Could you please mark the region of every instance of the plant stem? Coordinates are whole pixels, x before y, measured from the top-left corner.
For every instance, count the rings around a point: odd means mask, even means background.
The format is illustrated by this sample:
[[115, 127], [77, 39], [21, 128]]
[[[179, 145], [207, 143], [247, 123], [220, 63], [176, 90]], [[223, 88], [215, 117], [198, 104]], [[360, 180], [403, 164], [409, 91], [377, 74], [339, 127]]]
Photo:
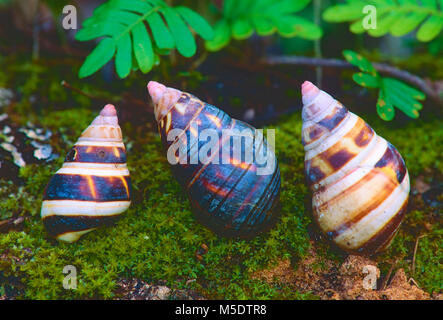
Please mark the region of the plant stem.
[[[317, 26], [321, 27], [321, 0], [314, 0], [314, 22]], [[322, 58], [321, 45], [321, 38], [314, 40], [314, 43], [315, 57], [319, 59]], [[316, 69], [316, 78], [318, 87], [321, 88], [322, 82], [322, 68], [323, 67], [319, 66]]]
[[[443, 101], [438, 92], [433, 86], [421, 78], [408, 72], [383, 63], [373, 63], [375, 69], [381, 73], [394, 77], [409, 83], [418, 88], [435, 101], [438, 105], [443, 106]], [[302, 65], [318, 67], [317, 66], [339, 68], [356, 68], [356, 67], [344, 60], [337, 59], [317, 58], [294, 56], [269, 56], [265, 59], [264, 63], [272, 65]]]
[[39, 16], [40, 12], [39, 8], [39, 1], [36, 1], [35, 10], [33, 20], [33, 29], [32, 36], [33, 40], [32, 49], [32, 60], [38, 60], [39, 58], [39, 50], [40, 52], [39, 45], [39, 41], [40, 25]]

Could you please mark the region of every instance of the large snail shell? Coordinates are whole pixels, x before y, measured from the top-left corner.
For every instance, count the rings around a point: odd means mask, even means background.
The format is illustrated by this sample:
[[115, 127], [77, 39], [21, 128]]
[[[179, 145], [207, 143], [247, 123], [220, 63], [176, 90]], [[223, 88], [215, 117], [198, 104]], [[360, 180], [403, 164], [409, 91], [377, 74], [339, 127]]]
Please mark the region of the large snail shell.
[[[187, 144], [186, 154], [187, 160], [185, 164], [179, 162], [172, 166], [172, 171], [187, 192], [196, 217], [201, 223], [219, 235], [226, 237], [250, 238], [272, 226], [276, 219], [278, 212], [275, 207], [279, 197], [280, 187], [280, 173], [275, 155], [264, 138], [258, 148], [262, 148], [269, 157], [267, 162], [273, 165], [271, 172], [267, 174], [257, 174], [257, 169], [261, 166], [254, 160], [248, 163], [240, 159], [236, 159], [229, 139], [223, 140], [223, 129], [245, 130], [253, 136], [256, 132], [255, 128], [245, 123], [232, 118], [224, 112], [217, 108], [200, 100], [192, 95], [162, 85], [151, 81], [147, 86], [155, 106], [155, 113], [161, 138], [166, 150], [180, 137], [168, 142], [167, 136], [174, 129], [182, 129], [187, 141], [191, 141], [191, 134], [195, 137], [205, 129], [213, 129], [217, 134], [218, 154], [210, 152], [212, 157], [221, 156], [223, 147], [230, 146], [230, 159], [223, 164], [221, 159], [217, 163], [211, 162], [205, 164], [200, 160], [192, 164], [191, 158], [197, 150], [200, 150], [207, 141], [200, 136], [195, 145], [191, 146], [191, 142]], [[248, 148], [255, 151], [257, 146], [253, 142], [247, 145], [242, 140], [241, 151], [241, 158], [245, 158], [243, 152]]]
[[313, 194], [312, 202], [314, 217], [323, 231], [340, 247], [348, 252], [360, 254], [372, 254], [388, 246], [398, 229], [406, 210], [409, 191], [409, 177], [404, 161], [394, 146], [378, 135], [374, 131], [365, 121], [351, 112], [325, 92], [320, 90], [307, 80], [302, 86], [303, 104], [302, 116], [303, 120], [302, 139], [305, 151], [305, 173]]
[[91, 231], [102, 225], [106, 225], [115, 221], [121, 213], [128, 209], [130, 202], [131, 184], [128, 170], [126, 164], [126, 152], [115, 108], [111, 105], [106, 105], [99, 115], [83, 133], [67, 155], [63, 165], [50, 180], [45, 190], [41, 212], [43, 222], [49, 234], [60, 240], [71, 242], [77, 241], [81, 235]]

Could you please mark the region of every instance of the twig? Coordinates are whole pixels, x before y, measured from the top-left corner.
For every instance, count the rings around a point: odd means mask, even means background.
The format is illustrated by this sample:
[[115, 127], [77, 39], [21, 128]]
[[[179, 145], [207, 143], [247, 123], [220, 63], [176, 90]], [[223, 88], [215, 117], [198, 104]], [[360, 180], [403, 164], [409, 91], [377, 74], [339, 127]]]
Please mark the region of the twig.
[[418, 247], [419, 239], [420, 239], [427, 236], [427, 234], [423, 235], [421, 235], [417, 237], [414, 249], [412, 264], [412, 275], [416, 274], [415, 273], [415, 265], [416, 255]]
[[398, 261], [398, 259], [396, 259], [392, 264], [388, 272], [388, 273], [383, 281], [381, 285], [381, 289], [382, 291], [385, 290], [389, 282], [392, 272]]
[[[355, 66], [343, 60], [337, 59], [316, 58], [296, 56], [270, 56], [264, 59], [264, 63], [272, 65], [283, 64], [300, 65], [304, 65], [317, 67], [321, 66], [323, 67], [346, 68], [356, 68]], [[404, 70], [401, 70], [392, 66], [380, 63], [373, 63], [375, 69], [381, 73], [403, 80], [417, 87], [442, 107], [443, 102], [436, 90], [423, 79]]]
[[107, 99], [100, 97], [94, 96], [83, 91], [75, 87], [74, 87], [64, 80], [62, 80], [61, 83], [62, 86], [76, 92], [93, 100], [99, 100], [104, 101]]
[[416, 287], [420, 289], [420, 287], [416, 281], [411, 277], [408, 281], [409, 283], [412, 282]]

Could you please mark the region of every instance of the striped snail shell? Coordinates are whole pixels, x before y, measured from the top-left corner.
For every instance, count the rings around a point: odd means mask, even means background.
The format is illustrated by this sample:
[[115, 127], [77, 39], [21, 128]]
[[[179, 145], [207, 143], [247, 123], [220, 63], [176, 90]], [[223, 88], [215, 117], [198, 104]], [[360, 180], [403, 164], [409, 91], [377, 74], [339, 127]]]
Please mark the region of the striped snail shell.
[[[263, 138], [258, 146], [254, 143], [259, 140], [254, 136], [258, 131], [253, 127], [241, 121], [234, 119], [218, 108], [202, 101], [190, 94], [172, 88], [168, 88], [161, 84], [151, 81], [148, 85], [148, 90], [152, 98], [155, 108], [155, 114], [164, 147], [169, 152], [171, 145], [184, 138], [188, 141], [184, 155], [180, 160], [175, 152], [176, 161], [186, 159], [171, 165], [174, 175], [186, 191], [190, 200], [193, 211], [198, 221], [222, 237], [248, 239], [272, 227], [275, 222], [279, 212], [277, 206], [280, 190], [280, 173], [277, 160], [267, 141]], [[209, 129], [216, 133], [217, 148], [210, 156], [212, 160], [216, 159], [219, 161], [191, 161], [192, 157], [200, 150], [200, 157], [206, 141], [199, 133]], [[231, 143], [231, 138], [227, 139], [222, 135], [225, 129], [244, 131], [254, 137], [248, 142], [242, 140], [241, 148], [236, 157], [234, 148]], [[272, 168], [265, 174], [258, 174], [261, 165], [255, 160], [247, 162], [245, 158], [245, 150], [264, 151], [268, 157], [268, 165]], [[168, 135], [177, 129], [182, 133], [174, 139], [168, 139]], [[220, 160], [225, 147], [229, 152], [229, 159], [224, 161]], [[193, 144], [192, 137], [199, 138]]]
[[370, 255], [387, 247], [390, 243], [398, 230], [406, 210], [410, 186], [408, 173], [404, 161], [394, 146], [378, 135], [374, 131], [365, 121], [348, 110], [340, 103], [307, 81], [302, 86], [303, 105], [302, 116], [303, 121], [302, 134], [302, 141], [305, 151], [305, 173], [313, 195], [312, 203], [314, 217], [320, 227], [339, 247], [351, 253]]
[[83, 133], [67, 155], [63, 165], [50, 180], [44, 193], [41, 215], [44, 224], [49, 234], [57, 239], [69, 242], [77, 241], [80, 236], [101, 226], [110, 224], [118, 219], [119, 215], [129, 208], [130, 202], [131, 185], [129, 173], [126, 163], [126, 151], [122, 139], [121, 129], [118, 124], [117, 114], [114, 106], [107, 104], [91, 124]]

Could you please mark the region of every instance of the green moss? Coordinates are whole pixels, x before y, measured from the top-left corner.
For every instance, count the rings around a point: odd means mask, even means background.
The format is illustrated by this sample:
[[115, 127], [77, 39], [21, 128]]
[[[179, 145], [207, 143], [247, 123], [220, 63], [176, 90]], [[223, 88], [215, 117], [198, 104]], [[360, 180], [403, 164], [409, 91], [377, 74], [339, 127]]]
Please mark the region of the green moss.
[[[287, 258], [295, 262], [306, 257], [309, 247], [308, 227], [312, 222], [310, 213], [305, 208], [306, 201], [310, 201], [303, 171], [304, 152], [300, 141], [301, 121], [299, 113], [283, 119], [276, 127], [276, 150], [282, 175], [281, 209], [282, 213], [279, 223], [268, 233], [249, 241], [238, 241], [219, 238], [195, 221], [186, 198], [179, 185], [172, 176], [157, 135], [152, 133], [140, 133], [124, 125], [125, 138], [132, 143], [128, 157], [134, 193], [132, 206], [114, 227], [103, 228], [90, 233], [74, 244], [64, 244], [48, 238], [39, 217], [43, 189], [53, 173], [61, 166], [66, 151], [95, 115], [85, 107], [60, 111], [49, 111], [40, 118], [40, 123], [54, 132], [52, 143], [61, 156], [55, 163], [40, 166], [34, 165], [19, 170], [24, 183], [21, 188], [6, 182], [1, 190], [0, 212], [2, 219], [17, 211], [26, 218], [23, 231], [0, 234], [0, 267], [3, 279], [13, 277], [15, 282], [0, 282], [0, 293], [15, 288], [19, 298], [47, 299], [114, 298], [118, 278], [139, 278], [152, 283], [165, 282], [173, 288], [192, 288], [211, 298], [236, 299], [309, 299], [315, 296], [292, 291], [283, 285], [271, 284], [252, 278], [252, 272], [271, 266], [278, 260]], [[440, 147], [443, 129], [442, 120], [414, 121], [402, 127], [396, 127], [390, 123], [369, 120], [377, 132], [393, 143], [405, 157], [412, 179], [427, 168], [443, 171]], [[441, 230], [436, 225], [428, 235], [420, 240], [416, 258], [415, 280], [430, 293], [441, 289]], [[428, 216], [424, 209], [419, 208], [408, 214], [398, 236], [388, 251], [376, 258], [386, 269], [394, 258], [400, 259], [399, 266], [408, 267], [412, 258], [416, 238]], [[67, 265], [74, 265], [78, 272], [78, 290], [63, 290], [63, 268]], [[318, 242], [317, 252], [338, 262], [343, 258], [325, 242]], [[194, 253], [205, 243], [210, 250], [199, 261]]]

